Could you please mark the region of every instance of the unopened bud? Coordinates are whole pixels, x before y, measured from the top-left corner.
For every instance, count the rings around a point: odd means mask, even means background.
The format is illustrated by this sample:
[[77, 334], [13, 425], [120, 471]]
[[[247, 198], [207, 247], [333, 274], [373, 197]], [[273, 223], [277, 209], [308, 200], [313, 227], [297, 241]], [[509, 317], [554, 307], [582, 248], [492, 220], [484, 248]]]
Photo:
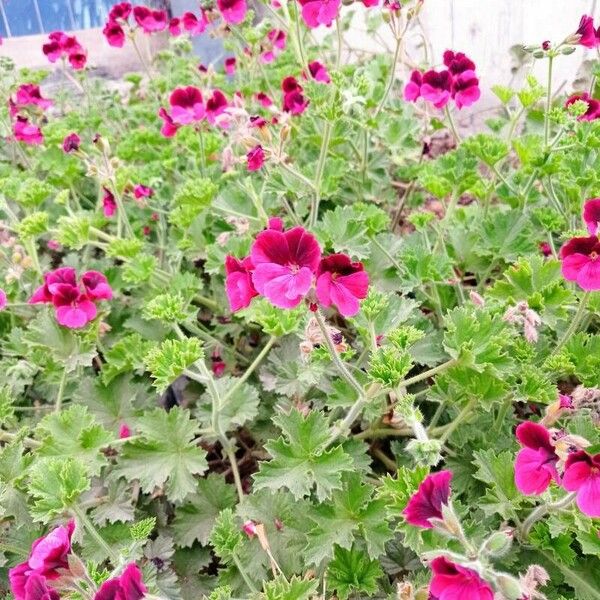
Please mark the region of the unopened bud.
[[253, 536], [257, 535], [257, 531], [256, 524], [251, 520], [249, 520], [243, 523], [242, 529], [246, 535], [250, 538], [255, 537]]
[[473, 303], [475, 305], [481, 307], [485, 306], [485, 299], [478, 293], [472, 290], [469, 294], [470, 299]]
[[533, 57], [537, 59], [540, 59], [544, 57], [544, 53], [542, 50], [538, 50], [533, 52]]
[[287, 140], [289, 136], [291, 129], [290, 124], [286, 124], [281, 127], [281, 128], [279, 136], [280, 137], [280, 141], [283, 142]]
[[581, 39], [582, 35], [578, 33], [573, 33], [566, 38], [563, 43], [569, 45], [577, 45]]
[[494, 580], [497, 588], [506, 600], [521, 600], [523, 597], [523, 591], [520, 583], [516, 578], [504, 573], [495, 574]]
[[565, 55], [569, 55], [575, 52], [576, 48], [573, 46], [567, 46], [561, 50], [561, 54]]
[[87, 574], [87, 570], [84, 564], [79, 557], [75, 555], [70, 553], [67, 557], [67, 561], [69, 566], [69, 570], [74, 577], [81, 578], [85, 578]]
[[481, 553], [486, 554], [492, 557], [500, 557], [506, 554], [510, 550], [513, 539], [513, 532], [510, 528], [505, 530], [493, 533], [484, 541], [480, 549]]

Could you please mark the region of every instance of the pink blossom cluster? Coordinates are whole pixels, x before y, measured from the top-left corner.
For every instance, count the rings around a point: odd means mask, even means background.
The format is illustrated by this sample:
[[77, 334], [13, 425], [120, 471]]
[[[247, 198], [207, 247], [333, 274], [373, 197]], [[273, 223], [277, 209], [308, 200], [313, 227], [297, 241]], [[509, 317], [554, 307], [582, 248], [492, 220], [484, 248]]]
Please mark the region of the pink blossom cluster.
[[9, 114], [13, 122], [13, 133], [16, 140], [31, 145], [37, 145], [42, 144], [44, 139], [41, 129], [23, 113], [28, 110], [35, 110], [44, 111], [53, 105], [53, 101], [42, 96], [41, 91], [38, 85], [28, 83], [20, 85], [15, 94], [14, 99], [9, 97]]
[[475, 72], [476, 67], [474, 62], [463, 53], [446, 50], [443, 56], [443, 63], [446, 68], [438, 71], [434, 69], [424, 72], [414, 70], [404, 90], [404, 98], [408, 101], [416, 102], [420, 97], [437, 108], [444, 108], [450, 100], [454, 100], [455, 104], [458, 109], [474, 104], [480, 97], [479, 80]]
[[65, 32], [57, 31], [49, 34], [47, 43], [43, 44], [42, 51], [51, 63], [55, 63], [59, 59], [67, 59], [73, 69], [80, 70], [85, 67], [87, 60], [87, 52], [81, 45], [75, 36], [68, 36]]
[[590, 291], [600, 290], [600, 241], [597, 236], [600, 219], [600, 198], [592, 198], [585, 202], [583, 210], [583, 219], [590, 234], [588, 237], [574, 237], [562, 246], [559, 253], [562, 263], [562, 273], [566, 280], [576, 282], [583, 290]]
[[68, 267], [63, 267], [44, 274], [44, 284], [35, 290], [29, 301], [30, 304], [44, 303], [53, 305], [58, 323], [72, 329], [83, 327], [97, 316], [97, 302], [111, 299], [113, 294], [106, 278], [102, 273], [95, 271], [86, 271], [78, 281], [75, 269]]
[[226, 290], [231, 310], [235, 312], [248, 306], [254, 297], [260, 295], [279, 308], [290, 309], [297, 307], [307, 297], [312, 305], [335, 306], [343, 316], [353, 316], [359, 311], [360, 301], [366, 297], [370, 280], [361, 262], [353, 262], [346, 254], [333, 254], [322, 258], [321, 249], [315, 237], [299, 225], [286, 231], [280, 219], [270, 219], [269, 228], [258, 234], [247, 257], [240, 259], [228, 255], [225, 262], [226, 278]]
[[564, 107], [567, 108], [578, 101], [584, 102], [587, 106], [587, 111], [578, 117], [578, 121], [592, 121], [600, 118], [600, 100], [592, 97], [586, 92], [572, 94], [567, 100]]
[[[576, 493], [576, 502], [581, 512], [590, 517], [600, 517], [600, 454], [590, 454], [581, 448], [569, 452], [564, 461], [557, 452], [556, 442], [560, 439], [561, 432], [553, 432], [541, 424], [533, 422], [523, 422], [516, 428], [516, 436], [522, 448], [517, 455], [515, 463], [515, 482], [519, 491], [527, 495], [538, 495], [546, 491], [552, 482], [562, 486], [565, 490]], [[558, 466], [562, 466], [560, 474]]]

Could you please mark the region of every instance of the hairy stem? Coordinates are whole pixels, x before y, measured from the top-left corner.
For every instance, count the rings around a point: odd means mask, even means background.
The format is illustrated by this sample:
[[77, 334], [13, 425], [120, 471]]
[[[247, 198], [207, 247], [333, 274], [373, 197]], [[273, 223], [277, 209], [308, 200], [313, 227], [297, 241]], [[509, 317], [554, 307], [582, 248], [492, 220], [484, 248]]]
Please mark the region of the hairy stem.
[[521, 526], [519, 532], [521, 539], [526, 539], [533, 525], [547, 514], [567, 507], [576, 499], [576, 491], [568, 494], [561, 499], [554, 503], [538, 505], [525, 520]]
[[553, 356], [557, 354], [560, 350], [569, 340], [574, 333], [576, 333], [584, 317], [586, 308], [591, 296], [591, 292], [587, 291], [581, 299], [576, 313], [569, 326], [563, 336], [557, 344], [550, 355]]

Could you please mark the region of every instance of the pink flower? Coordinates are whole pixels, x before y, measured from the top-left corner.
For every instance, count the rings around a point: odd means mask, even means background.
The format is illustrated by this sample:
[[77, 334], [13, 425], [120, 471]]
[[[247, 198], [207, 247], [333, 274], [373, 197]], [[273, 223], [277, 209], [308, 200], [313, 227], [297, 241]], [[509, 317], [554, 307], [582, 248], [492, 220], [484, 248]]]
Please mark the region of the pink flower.
[[125, 21], [129, 18], [132, 10], [132, 5], [128, 2], [122, 2], [117, 4], [113, 5], [109, 13], [109, 19], [114, 20], [121, 19]]
[[16, 96], [16, 104], [19, 106], [34, 105], [39, 107], [44, 110], [53, 105], [53, 101], [42, 97], [40, 87], [34, 84], [23, 84], [17, 89]]
[[284, 232], [268, 229], [259, 233], [251, 249], [251, 258], [255, 268], [252, 276], [252, 280], [257, 291], [264, 296], [274, 305], [280, 308], [294, 308], [299, 304], [313, 285], [313, 279], [321, 257], [321, 251], [316, 238], [302, 227], [298, 226]]
[[205, 13], [202, 9], [201, 11], [199, 20], [193, 12], [186, 12], [182, 15], [181, 20], [184, 30], [192, 35], [196, 35], [200, 34], [204, 32], [209, 23]]
[[154, 196], [154, 190], [147, 186], [140, 184], [136, 184], [134, 187], [134, 195], [136, 199], [148, 198]]
[[[30, 600], [31, 596], [27, 594], [28, 584], [30, 592], [39, 589], [41, 583], [45, 583], [46, 579], [54, 580], [60, 576], [58, 569], [68, 569], [68, 562], [67, 557], [71, 550], [71, 539], [75, 526], [74, 521], [70, 520], [65, 526], [57, 527], [45, 536], [39, 538], [33, 542], [28, 560], [9, 570], [9, 578], [11, 590], [16, 600]], [[44, 598], [43, 595], [38, 597], [43, 600], [54, 600], [59, 596]], [[29, 585], [29, 580], [35, 575], [34, 582]], [[39, 581], [40, 576], [44, 581]]]
[[63, 141], [62, 148], [65, 153], [69, 153], [78, 151], [80, 147], [81, 138], [75, 133], [71, 133], [65, 137]]
[[284, 228], [283, 220], [279, 217], [270, 217], [268, 220], [268, 225], [267, 229], [272, 229], [278, 231], [283, 232]]
[[117, 205], [113, 193], [105, 187], [103, 189], [103, 200], [102, 198], [103, 206], [103, 213], [106, 218], [112, 217], [115, 213], [117, 209]]
[[265, 160], [265, 156], [264, 151], [261, 145], [258, 145], [253, 148], [247, 153], [247, 167], [248, 171], [255, 171], [259, 170], [263, 165]]
[[379, 5], [379, 0], [361, 0], [363, 5], [367, 8], [369, 8], [374, 7]]
[[206, 103], [206, 117], [210, 124], [219, 126], [225, 129], [229, 124], [229, 120], [225, 114], [229, 104], [225, 95], [220, 89], [215, 89], [212, 94], [208, 99]]
[[66, 284], [58, 284], [52, 299], [53, 304], [55, 308], [55, 313], [58, 323], [64, 326], [72, 329], [81, 328], [96, 317], [97, 313], [96, 305], [89, 298], [86, 294], [81, 293], [78, 287], [73, 286]]
[[526, 495], [538, 495], [544, 492], [553, 480], [559, 484], [559, 477], [556, 466], [559, 459], [551, 440], [550, 433], [543, 425], [529, 421], [520, 424], [516, 430], [516, 436], [519, 442], [523, 447], [517, 455], [515, 463], [515, 483], [520, 492]]
[[317, 273], [316, 294], [320, 303], [327, 307], [332, 304], [336, 306], [341, 314], [345, 316], [354, 316], [360, 310], [360, 301], [366, 297], [368, 292], [369, 278], [361, 262], [352, 262], [346, 254], [333, 254], [322, 259], [319, 265]]
[[181, 19], [177, 17], [174, 17], [170, 19], [168, 27], [170, 34], [174, 37], [181, 35], [182, 31], [182, 26]]
[[494, 592], [490, 585], [480, 577], [476, 571], [451, 562], [444, 557], [438, 557], [431, 562], [431, 568], [433, 572], [433, 577], [430, 584], [430, 594], [437, 600], [494, 600]]
[[201, 121], [205, 115], [205, 108], [201, 91], [197, 88], [193, 86], [179, 87], [172, 91], [169, 100], [171, 108], [171, 118], [174, 123], [178, 125], [185, 125]]
[[228, 255], [225, 260], [226, 282], [226, 291], [231, 312], [235, 312], [249, 306], [252, 298], [258, 295], [252, 282], [251, 272], [253, 269], [253, 265], [249, 256], [241, 260]]
[[332, 81], [331, 80], [329, 74], [326, 67], [318, 61], [314, 61], [310, 63], [309, 62], [308, 67], [311, 75], [314, 80], [321, 83], [328, 84]]
[[286, 35], [285, 31], [278, 29], [271, 29], [267, 35], [267, 49], [261, 53], [261, 57], [260, 58], [262, 62], [267, 64], [272, 62], [278, 55], [281, 52], [286, 49]]
[[267, 108], [273, 105], [273, 102], [269, 96], [263, 92], [258, 92], [255, 96], [256, 99], [263, 107]]
[[249, 520], [243, 523], [242, 529], [246, 535], [250, 538], [254, 537], [257, 533], [256, 524], [253, 520]]
[[414, 102], [420, 97], [421, 93], [421, 86], [423, 81], [423, 77], [421, 72], [415, 69], [411, 74], [410, 79], [406, 85], [404, 89], [404, 98], [405, 100]]
[[71, 64], [72, 68], [76, 70], [80, 70], [84, 68], [86, 64], [87, 60], [87, 55], [85, 51], [81, 50], [79, 51], [71, 52], [68, 56], [69, 63]]
[[562, 261], [562, 273], [566, 280], [575, 282], [583, 289], [587, 291], [593, 291], [600, 290], [600, 262], [597, 260], [600, 256], [600, 240], [594, 235], [589, 237], [577, 237], [573, 238], [563, 245], [560, 251], [559, 255]]
[[240, 23], [244, 20], [247, 10], [246, 0], [217, 0], [217, 6], [225, 22], [231, 25], [236, 25]]
[[456, 76], [467, 71], [475, 71], [476, 67], [475, 63], [462, 52], [458, 52], [456, 53], [450, 50], [446, 50], [443, 55], [443, 62], [453, 76]]
[[341, 0], [298, 0], [302, 6], [302, 17], [308, 27], [315, 28], [321, 25], [330, 26], [335, 19], [337, 18]]
[[593, 16], [583, 15], [581, 18], [579, 26], [576, 33], [581, 36], [578, 42], [578, 44], [588, 48], [597, 48], [600, 44], [600, 27], [597, 31], [594, 27]]
[[436, 108], [443, 108], [448, 102], [451, 96], [452, 84], [452, 77], [449, 71], [446, 70], [438, 72], [434, 70], [429, 70], [423, 76], [420, 91], [421, 96], [427, 101], [431, 102]]
[[479, 99], [481, 94], [478, 86], [479, 82], [474, 71], [470, 70], [466, 70], [457, 75], [454, 79], [452, 85], [452, 96], [458, 109], [460, 109], [464, 106], [469, 106], [473, 104]]
[[81, 282], [88, 298], [95, 300], [110, 300], [113, 296], [112, 290], [105, 275], [96, 271], [86, 271], [81, 278]]
[[169, 138], [174, 136], [177, 132], [180, 126], [181, 125], [176, 124], [170, 114], [162, 106], [159, 110], [158, 115], [163, 121], [163, 124], [161, 128], [161, 134], [165, 137]]
[[225, 73], [231, 76], [235, 74], [236, 66], [236, 58], [234, 57], [229, 57], [225, 59], [224, 64]]
[[7, 296], [4, 290], [0, 288], [0, 311], [4, 310], [6, 308], [7, 304]]
[[600, 517], [600, 454], [591, 455], [581, 450], [568, 455], [565, 465], [565, 470], [563, 478], [563, 486], [568, 491], [577, 492], [576, 503], [580, 510], [586, 515], [593, 518]]
[[121, 25], [117, 21], [113, 20], [109, 20], [105, 25], [102, 32], [110, 46], [120, 48], [124, 46], [126, 39], [125, 32]]
[[28, 578], [25, 584], [24, 592], [25, 594], [25, 600], [60, 600], [60, 597], [57, 591], [48, 586], [46, 578], [34, 572]]
[[71, 65], [75, 69], [81, 69], [85, 66], [87, 59], [85, 51], [74, 36], [68, 36], [63, 32], [57, 31], [49, 34], [49, 41], [42, 46], [42, 50], [52, 64], [62, 58], [67, 57]]
[[163, 10], [153, 10], [145, 6], [135, 6], [133, 9], [133, 15], [136, 22], [142, 29], [145, 33], [150, 34], [163, 31], [168, 27], [168, 19], [167, 12]]
[[600, 222], [600, 198], [587, 199], [584, 205], [583, 212], [583, 219], [591, 236], [596, 235], [598, 231], [598, 226]]
[[38, 145], [42, 144], [44, 140], [43, 135], [39, 127], [29, 122], [28, 118], [21, 116], [17, 116], [16, 120], [13, 125], [13, 132], [16, 140], [29, 145]]
[[65, 284], [73, 286], [77, 286], [75, 269], [68, 267], [63, 267], [47, 273], [44, 276], [44, 284], [35, 290], [29, 302], [31, 304], [52, 302], [53, 294], [55, 293], [58, 284]]
[[567, 108], [578, 101], [582, 101], [586, 103], [588, 107], [585, 113], [577, 117], [577, 120], [582, 121], [591, 121], [600, 118], [600, 101], [591, 97], [586, 91], [582, 93], [576, 94], [570, 96], [565, 103], [565, 108]]
[[118, 433], [119, 439], [125, 439], [130, 437], [131, 435], [131, 430], [127, 424], [126, 423], [122, 423], [119, 428], [119, 432]]
[[289, 112], [293, 115], [302, 114], [310, 102], [304, 97], [302, 88], [294, 77], [288, 76], [282, 82], [282, 89], [284, 93], [283, 102], [283, 109], [285, 112]]
[[102, 584], [98, 591], [94, 596], [94, 600], [142, 600], [147, 590], [142, 580], [142, 573], [135, 563], [130, 563], [119, 577], [109, 579]]
[[433, 518], [442, 519], [442, 506], [448, 505], [450, 490], [450, 483], [453, 473], [447, 470], [444, 470], [428, 475], [420, 485], [417, 491], [410, 499], [403, 513], [408, 523], [415, 526], [428, 529], [434, 527], [429, 520]]
[[267, 121], [262, 117], [258, 115], [254, 115], [249, 117], [249, 126], [252, 128], [261, 128], [266, 127], [267, 123]]

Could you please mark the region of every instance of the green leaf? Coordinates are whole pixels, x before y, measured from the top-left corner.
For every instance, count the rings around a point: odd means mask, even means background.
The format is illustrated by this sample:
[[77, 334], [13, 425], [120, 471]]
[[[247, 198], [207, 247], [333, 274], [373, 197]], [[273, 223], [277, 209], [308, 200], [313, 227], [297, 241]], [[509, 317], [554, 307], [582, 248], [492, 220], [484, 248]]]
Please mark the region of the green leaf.
[[104, 357], [106, 362], [102, 366], [101, 376], [105, 384], [109, 384], [116, 376], [123, 373], [136, 372], [140, 373], [144, 371], [144, 356], [149, 352], [152, 347], [152, 343], [143, 339], [138, 333], [133, 333], [122, 337], [105, 352]]
[[187, 338], [180, 340], [169, 339], [151, 349], [143, 359], [154, 380], [154, 384], [158, 391], [162, 393], [174, 381], [183, 374], [184, 370], [195, 362], [203, 357], [203, 351], [200, 341], [196, 338]]
[[369, 596], [373, 595], [378, 589], [377, 581], [384, 573], [376, 560], [370, 560], [367, 555], [354, 547], [349, 550], [336, 546], [333, 559], [328, 566], [327, 575], [328, 586], [336, 591], [339, 598], [345, 600], [353, 593], [363, 593]]
[[229, 562], [242, 544], [243, 538], [240, 525], [237, 521], [231, 508], [225, 508], [218, 516], [216, 520], [210, 536], [210, 542], [218, 556], [225, 561]]
[[255, 488], [260, 489], [266, 487], [276, 489], [287, 487], [297, 499], [307, 496], [315, 488], [317, 498], [322, 501], [328, 498], [333, 490], [341, 488], [341, 476], [343, 472], [352, 470], [353, 466], [352, 460], [339, 445], [328, 450], [323, 449], [330, 433], [326, 418], [321, 412], [312, 410], [306, 417], [298, 409], [292, 409], [289, 415], [279, 415], [273, 418], [274, 423], [281, 428], [283, 436], [264, 445], [273, 458], [260, 464], [260, 470], [255, 476]]
[[197, 484], [197, 492], [188, 497], [186, 503], [176, 509], [175, 518], [172, 524], [175, 540], [179, 546], [186, 547], [192, 546], [195, 541], [199, 541], [202, 545], [206, 545], [217, 518], [221, 511], [227, 508], [234, 508], [236, 501], [236, 495], [234, 487], [228, 484], [221, 475], [210, 473], [206, 479], [200, 479]]
[[310, 600], [317, 591], [319, 583], [319, 579], [301, 579], [294, 575], [288, 581], [282, 574], [273, 579], [264, 583], [264, 600]]
[[129, 481], [137, 479], [144, 491], [151, 493], [156, 487], [163, 486], [171, 501], [177, 503], [196, 490], [197, 481], [194, 476], [204, 473], [207, 468], [206, 453], [193, 442], [198, 430], [198, 423], [192, 420], [188, 411], [175, 406], [168, 412], [158, 407], [138, 418], [137, 425], [141, 439], [136, 439], [125, 443], [116, 470], [117, 475], [124, 477]]

